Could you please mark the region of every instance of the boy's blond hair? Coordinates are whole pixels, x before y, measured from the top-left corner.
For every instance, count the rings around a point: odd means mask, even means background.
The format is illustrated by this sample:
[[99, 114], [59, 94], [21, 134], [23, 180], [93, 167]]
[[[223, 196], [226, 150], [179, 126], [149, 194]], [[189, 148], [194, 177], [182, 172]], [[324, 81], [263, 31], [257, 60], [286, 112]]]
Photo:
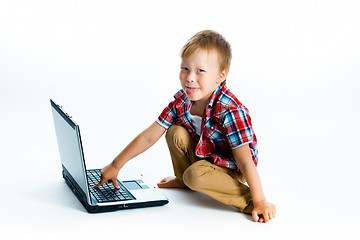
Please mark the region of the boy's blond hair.
[[224, 37], [217, 32], [210, 30], [205, 30], [197, 33], [191, 38], [188, 41], [181, 50], [180, 55], [183, 58], [188, 57], [198, 50], [204, 50], [208, 52], [214, 51], [214, 50], [218, 52], [219, 71], [225, 70], [228, 72], [230, 67], [232, 55], [231, 48], [230, 44], [226, 41]]

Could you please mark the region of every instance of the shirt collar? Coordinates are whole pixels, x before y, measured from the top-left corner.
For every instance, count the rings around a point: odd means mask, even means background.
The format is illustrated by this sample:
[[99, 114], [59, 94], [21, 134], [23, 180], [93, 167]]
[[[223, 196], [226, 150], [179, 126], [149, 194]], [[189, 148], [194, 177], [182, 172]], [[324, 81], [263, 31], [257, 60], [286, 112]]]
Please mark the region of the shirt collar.
[[211, 108], [212, 108], [213, 105], [216, 97], [218, 96], [221, 91], [222, 88], [226, 86], [219, 85], [215, 91], [214, 92], [210, 99], [209, 104], [208, 102], [208, 107]]

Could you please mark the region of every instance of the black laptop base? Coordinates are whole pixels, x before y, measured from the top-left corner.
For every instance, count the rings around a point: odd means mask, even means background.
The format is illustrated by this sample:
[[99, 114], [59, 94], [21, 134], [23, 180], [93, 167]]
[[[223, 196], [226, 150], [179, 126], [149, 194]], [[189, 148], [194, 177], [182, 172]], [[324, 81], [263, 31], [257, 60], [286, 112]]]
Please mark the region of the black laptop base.
[[92, 213], [110, 212], [113, 211], [144, 207], [161, 206], [166, 204], [170, 201], [166, 200], [152, 201], [147, 202], [135, 203], [137, 202], [131, 203], [123, 203], [119, 202], [119, 204], [115, 205], [107, 206], [89, 205], [87, 201], [86, 195], [72, 177], [65, 167], [62, 164], [63, 172], [62, 170], [64, 180], [68, 186], [78, 199], [87, 211], [87, 212]]

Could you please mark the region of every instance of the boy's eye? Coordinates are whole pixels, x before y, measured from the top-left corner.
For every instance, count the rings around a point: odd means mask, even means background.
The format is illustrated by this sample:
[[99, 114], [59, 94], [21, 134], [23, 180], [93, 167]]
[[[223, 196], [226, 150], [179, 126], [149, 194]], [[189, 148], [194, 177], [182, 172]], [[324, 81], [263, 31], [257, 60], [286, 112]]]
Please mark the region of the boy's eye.
[[206, 71], [202, 69], [198, 69], [198, 72], [204, 72]]
[[181, 70], [186, 70], [187, 72], [188, 68], [186, 67], [181, 67]]

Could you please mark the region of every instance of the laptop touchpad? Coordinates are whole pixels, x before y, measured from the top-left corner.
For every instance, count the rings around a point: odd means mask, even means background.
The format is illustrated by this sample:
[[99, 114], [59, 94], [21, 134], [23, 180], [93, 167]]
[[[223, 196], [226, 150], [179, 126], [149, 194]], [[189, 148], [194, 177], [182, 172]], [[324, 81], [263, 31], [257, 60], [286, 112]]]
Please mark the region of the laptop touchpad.
[[136, 190], [144, 188], [140, 185], [139, 185], [137, 181], [133, 180], [134, 181], [123, 181], [123, 184], [130, 190]]

